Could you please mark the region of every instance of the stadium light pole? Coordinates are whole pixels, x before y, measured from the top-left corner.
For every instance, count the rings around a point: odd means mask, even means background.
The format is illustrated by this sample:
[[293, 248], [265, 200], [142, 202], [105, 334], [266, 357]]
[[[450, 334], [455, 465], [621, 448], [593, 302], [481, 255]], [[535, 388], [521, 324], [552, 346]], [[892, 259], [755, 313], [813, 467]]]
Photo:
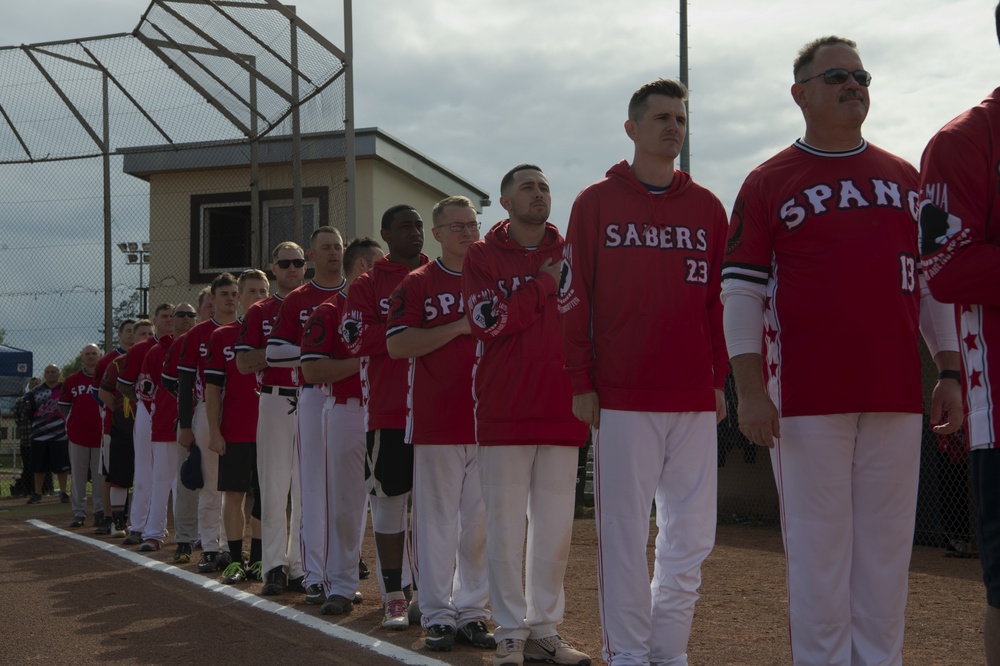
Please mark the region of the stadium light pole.
[[148, 265], [150, 256], [149, 251], [149, 242], [123, 242], [117, 244], [118, 248], [126, 257], [129, 264], [132, 265], [138, 264], [140, 269], [139, 287], [140, 299], [140, 318], [148, 318], [148, 288], [144, 287], [144, 266]]

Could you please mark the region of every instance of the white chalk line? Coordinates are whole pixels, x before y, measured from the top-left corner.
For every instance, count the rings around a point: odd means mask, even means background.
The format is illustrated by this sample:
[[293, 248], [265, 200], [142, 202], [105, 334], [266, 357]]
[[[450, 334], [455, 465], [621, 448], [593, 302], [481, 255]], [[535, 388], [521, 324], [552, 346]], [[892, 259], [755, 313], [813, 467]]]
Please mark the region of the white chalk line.
[[51, 525], [43, 521], [33, 519], [26, 521], [31, 525], [58, 535], [78, 541], [113, 554], [139, 566], [168, 574], [214, 593], [222, 595], [256, 609], [271, 613], [322, 633], [332, 638], [351, 643], [404, 664], [415, 666], [450, 666], [447, 663], [346, 628], [293, 608], [263, 598], [169, 564], [152, 559], [109, 543], [77, 534]]

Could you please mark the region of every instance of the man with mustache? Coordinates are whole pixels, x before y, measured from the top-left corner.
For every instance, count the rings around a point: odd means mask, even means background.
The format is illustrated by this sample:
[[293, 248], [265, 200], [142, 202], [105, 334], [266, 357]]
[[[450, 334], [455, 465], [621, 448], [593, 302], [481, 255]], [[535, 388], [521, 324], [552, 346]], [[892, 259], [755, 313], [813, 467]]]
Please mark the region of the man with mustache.
[[919, 255], [915, 217], [917, 173], [909, 163], [865, 141], [860, 130], [868, 112], [871, 75], [864, 68], [855, 43], [842, 37], [828, 36], [803, 46], [793, 65], [792, 97], [803, 113], [806, 129], [802, 138], [754, 170], [745, 181], [733, 208], [723, 273], [724, 328], [738, 393], [740, 431], [757, 444], [770, 447], [780, 504], [787, 569], [791, 647], [794, 664], [900, 664], [917, 491], [923, 406], [917, 324], [942, 375], [933, 392], [930, 420], [938, 433], [955, 432], [962, 420], [955, 327], [950, 309], [932, 299], [918, 270]]

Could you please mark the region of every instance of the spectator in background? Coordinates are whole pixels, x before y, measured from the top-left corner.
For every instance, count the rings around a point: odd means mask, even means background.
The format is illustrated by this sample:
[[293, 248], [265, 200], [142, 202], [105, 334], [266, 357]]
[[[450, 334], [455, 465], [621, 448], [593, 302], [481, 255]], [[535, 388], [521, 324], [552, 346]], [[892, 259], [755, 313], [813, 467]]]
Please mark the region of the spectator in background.
[[51, 363], [45, 369], [43, 374], [44, 382], [30, 391], [26, 397], [27, 409], [31, 416], [31, 465], [34, 476], [34, 492], [28, 500], [28, 504], [40, 503], [44, 478], [47, 471], [57, 474], [60, 486], [60, 501], [69, 504], [70, 498], [65, 491], [67, 487], [67, 474], [70, 469], [66, 424], [58, 409], [58, 402], [62, 384], [60, 380], [60, 368]]
[[[42, 380], [33, 376], [29, 381], [26, 393], [15, 402], [13, 411], [19, 442], [19, 451], [22, 463], [22, 474], [11, 487], [11, 494], [15, 497], [30, 496], [34, 491], [34, 486], [30, 463], [30, 446], [31, 414], [26, 410], [28, 393], [40, 384]], [[43, 492], [51, 492], [51, 476], [47, 474], [43, 488]]]
[[197, 303], [198, 321], [202, 322], [212, 318], [215, 314], [215, 298], [210, 286], [205, 286], [198, 295]]
[[96, 344], [87, 344], [79, 354], [84, 367], [72, 374], [64, 381], [58, 404], [59, 410], [66, 421], [70, 465], [72, 477], [71, 498], [73, 517], [70, 528], [83, 528], [86, 516], [86, 487], [89, 470], [93, 485], [93, 514], [96, 520], [103, 519], [104, 509], [102, 498], [102, 477], [100, 471], [101, 417], [99, 407], [92, 394], [93, 377], [102, 353]]

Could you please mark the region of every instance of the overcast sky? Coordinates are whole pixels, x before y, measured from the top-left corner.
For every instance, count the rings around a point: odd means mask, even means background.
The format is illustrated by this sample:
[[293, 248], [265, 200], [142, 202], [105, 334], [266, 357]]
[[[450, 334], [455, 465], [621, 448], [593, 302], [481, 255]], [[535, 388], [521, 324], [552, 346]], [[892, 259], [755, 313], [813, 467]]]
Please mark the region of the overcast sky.
[[[494, 204], [481, 217], [489, 224], [503, 217], [497, 193], [500, 176], [517, 162], [536, 162], [546, 171], [554, 191], [552, 221], [562, 228], [576, 193], [633, 150], [622, 128], [628, 99], [638, 86], [659, 76], [678, 76], [678, 2], [639, 0], [582, 3], [570, 0], [482, 0], [461, 3], [450, 0], [365, 0], [354, 2], [356, 125], [379, 127], [490, 192]], [[844, 0], [840, 2], [693, 0], [689, 5], [692, 173], [695, 179], [716, 193], [728, 210], [747, 171], [802, 135], [803, 118], [789, 96], [792, 60], [801, 44], [825, 34], [837, 34], [856, 39], [866, 68], [872, 73], [871, 108], [864, 132], [868, 139], [916, 164], [927, 141], [942, 124], [985, 97], [1000, 81], [1000, 52], [992, 21], [993, 0]], [[22, 44], [131, 31], [147, 4], [136, 0], [36, 0], [29, 3], [6, 3], [0, 29], [0, 44]], [[342, 4], [334, 0], [299, 0], [297, 14], [335, 43], [343, 44]]]
[[[678, 3], [641, 0], [583, 3], [572, 0], [479, 0], [462, 4], [449, 0], [367, 0], [353, 2], [357, 127], [378, 126], [489, 191], [495, 203], [483, 216], [490, 221], [502, 218], [497, 191], [500, 176], [518, 161], [540, 163], [553, 185], [553, 221], [563, 227], [573, 198], [580, 189], [602, 176], [612, 163], [631, 155], [631, 145], [622, 129], [628, 98], [639, 85], [659, 76], [678, 76]], [[856, 39], [867, 69], [873, 74], [871, 111], [864, 130], [868, 139], [916, 163], [927, 140], [945, 121], [984, 98], [1000, 80], [1000, 55], [992, 20], [993, 0], [845, 0], [841, 2], [696, 0], [689, 3], [692, 171], [695, 179], [716, 192], [728, 209], [747, 171], [802, 134], [802, 119], [789, 94], [792, 60], [802, 43], [829, 33]], [[147, 5], [135, 0], [35, 0], [30, 3], [7, 3], [0, 29], [0, 44], [19, 44], [130, 31]], [[299, 0], [297, 14], [334, 42], [343, 44], [342, 3], [332, 0]]]

